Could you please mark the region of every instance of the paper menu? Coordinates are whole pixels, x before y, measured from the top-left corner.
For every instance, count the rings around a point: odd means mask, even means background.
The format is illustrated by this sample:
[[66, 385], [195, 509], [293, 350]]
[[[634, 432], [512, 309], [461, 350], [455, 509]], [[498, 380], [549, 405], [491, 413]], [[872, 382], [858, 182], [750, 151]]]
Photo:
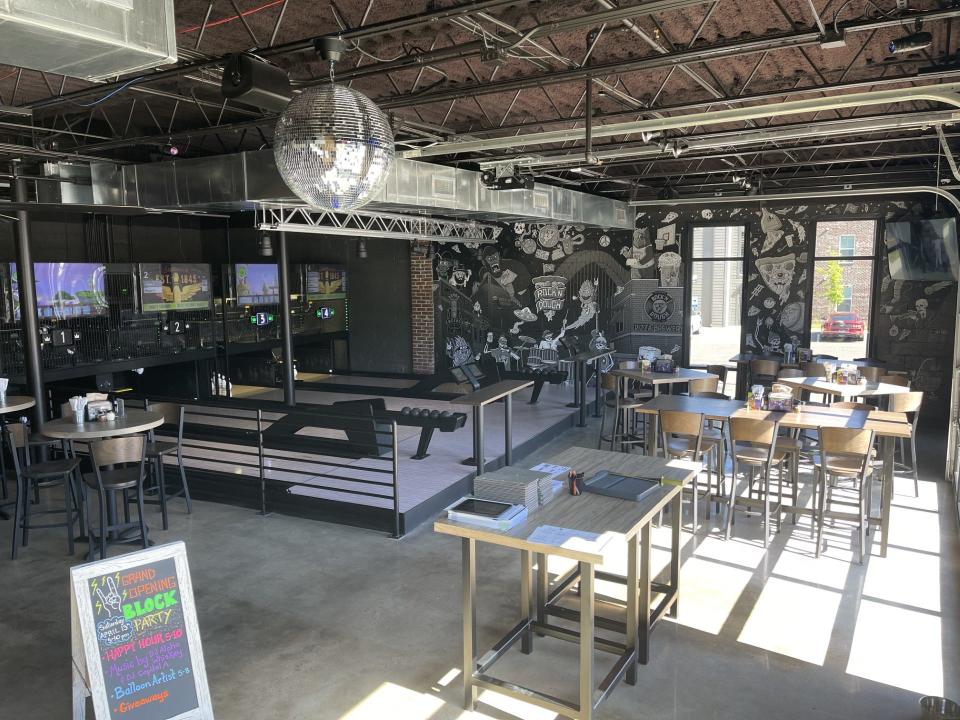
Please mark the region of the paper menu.
[[548, 463], [541, 463], [529, 469], [532, 471], [541, 472], [555, 477], [559, 475], [568, 473], [571, 468], [567, 466], [556, 465]]

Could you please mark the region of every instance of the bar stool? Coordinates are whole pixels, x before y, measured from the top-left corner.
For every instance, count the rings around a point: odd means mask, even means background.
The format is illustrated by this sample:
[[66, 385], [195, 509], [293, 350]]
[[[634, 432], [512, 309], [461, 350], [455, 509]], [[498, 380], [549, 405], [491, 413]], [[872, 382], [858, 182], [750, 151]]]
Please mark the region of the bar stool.
[[[814, 456], [814, 504], [816, 519], [816, 557], [820, 558], [825, 510], [830, 502], [845, 505], [855, 505], [858, 509], [857, 514], [846, 513], [845, 517], [856, 520], [859, 534], [859, 564], [863, 563], [871, 497], [871, 489], [869, 481], [873, 468], [871, 460], [874, 436], [872, 430], [848, 428], [822, 427], [818, 430], [820, 438], [820, 453]], [[858, 503], [833, 501], [827, 497], [830, 488], [826, 480], [828, 476], [858, 480]]]
[[707, 378], [703, 379], [693, 379], [688, 382], [688, 393], [693, 396], [695, 393], [710, 392], [716, 392], [719, 385], [719, 378]]
[[778, 379], [788, 378], [805, 377], [803, 370], [796, 368], [787, 368], [785, 369], [781, 369], [777, 374]]
[[[176, 427], [176, 442], [157, 441], [153, 430], [148, 431], [147, 439], [146, 455], [150, 468], [151, 485], [144, 488], [145, 496], [158, 495], [158, 501], [144, 501], [149, 504], [159, 503], [162, 516], [162, 526], [164, 530], [168, 529], [167, 499], [181, 496], [185, 498], [187, 514], [192, 514], [192, 503], [185, 471], [182, 445], [185, 407], [171, 403], [146, 403], [146, 410], [163, 414], [165, 425], [172, 425]], [[165, 464], [164, 460], [167, 455], [176, 457], [182, 487], [172, 493], [167, 493], [165, 474]]]
[[[17, 482], [16, 502], [11, 553], [11, 559], [16, 559], [18, 552], [18, 533], [21, 545], [27, 547], [30, 529], [66, 528], [68, 551], [71, 556], [74, 552], [74, 526], [79, 516], [79, 505], [72, 476], [80, 461], [76, 459], [61, 459], [31, 464], [29, 452], [29, 431], [24, 424], [14, 423], [6, 426], [6, 437], [9, 445]], [[39, 490], [62, 486], [64, 498], [64, 509], [31, 511], [31, 489], [35, 495], [39, 495]], [[30, 523], [33, 514], [43, 515], [64, 514], [64, 521], [41, 524]], [[19, 464], [21, 452], [24, 459], [24, 465]]]
[[[718, 485], [722, 483], [723, 470], [721, 456], [723, 441], [719, 433], [708, 431], [704, 426], [704, 416], [700, 413], [660, 410], [659, 417], [661, 439], [665, 458], [688, 459], [699, 461], [704, 460], [707, 467], [707, 490], [705, 494], [707, 501], [706, 517], [710, 516], [710, 497], [712, 493], [712, 475], [707, 457], [713, 452], [718, 481]], [[696, 530], [698, 519], [699, 479], [695, 474], [692, 490], [692, 532]], [[682, 518], [677, 518], [676, 522], [682, 522]]]
[[911, 391], [913, 392], [894, 394], [889, 397], [888, 411], [905, 413], [911, 425], [910, 450], [911, 463], [908, 467], [906, 463], [905, 444], [903, 437], [898, 441], [902, 467], [911, 471], [913, 476], [915, 489], [915, 497], [919, 497], [919, 488], [916, 447], [915, 440], [919, 418], [919, 413], [923, 398], [923, 391]]
[[[778, 436], [779, 424], [772, 420], [731, 417], [730, 422], [731, 453], [733, 460], [733, 476], [731, 480], [725, 536], [728, 541], [731, 537], [736, 505], [738, 501], [736, 491], [740, 465], [749, 467], [748, 488], [748, 498], [740, 498], [739, 503], [751, 506], [763, 507], [764, 548], [768, 547], [770, 532], [770, 487], [772, 468], [778, 466], [777, 532], [779, 532], [782, 503], [782, 476], [784, 463], [788, 456], [788, 451], [777, 445], [782, 441]], [[763, 485], [761, 489], [762, 502], [752, 499], [754, 469], [760, 469]], [[796, 473], [793, 477], [793, 505], [797, 502]]]
[[[616, 444], [623, 448], [629, 445], [637, 444], [643, 441], [635, 433], [631, 432], [631, 425], [635, 418], [635, 409], [643, 405], [645, 401], [641, 399], [634, 399], [622, 396], [620, 392], [620, 377], [603, 372], [600, 379], [603, 392], [603, 407], [597, 447], [599, 450], [605, 441], [609, 441], [611, 452]], [[608, 410], [614, 410], [613, 427], [609, 435], [604, 435]]]
[[[143, 488], [145, 465], [146, 436], [142, 434], [94, 441], [88, 445], [94, 472], [83, 475], [86, 485], [97, 492], [99, 508], [99, 526], [94, 534], [89, 506], [86, 513], [89, 539], [89, 557], [92, 561], [95, 556], [95, 537], [99, 545], [101, 558], [106, 558], [107, 547], [114, 544], [140, 542], [143, 548], [148, 548], [148, 529], [144, 517]], [[122, 500], [124, 518], [122, 522], [116, 519], [116, 501], [118, 493]], [[129, 505], [132, 501], [137, 503], [138, 516], [135, 522], [130, 521]], [[137, 530], [131, 535], [130, 530]]]
[[825, 364], [818, 362], [805, 362], [802, 367], [803, 376], [808, 377], [827, 378], [827, 370]]
[[886, 369], [879, 367], [870, 367], [866, 366], [858, 368], [860, 374], [867, 382], [879, 382], [882, 376], [886, 375]]

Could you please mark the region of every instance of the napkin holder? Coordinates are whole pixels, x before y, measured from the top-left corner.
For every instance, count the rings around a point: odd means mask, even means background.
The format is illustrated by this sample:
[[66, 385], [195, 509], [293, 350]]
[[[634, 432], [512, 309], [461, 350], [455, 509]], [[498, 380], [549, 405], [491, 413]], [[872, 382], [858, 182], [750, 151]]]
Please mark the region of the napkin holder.
[[86, 403], [86, 415], [89, 421], [97, 421], [100, 417], [114, 411], [113, 406], [109, 400], [97, 400]]

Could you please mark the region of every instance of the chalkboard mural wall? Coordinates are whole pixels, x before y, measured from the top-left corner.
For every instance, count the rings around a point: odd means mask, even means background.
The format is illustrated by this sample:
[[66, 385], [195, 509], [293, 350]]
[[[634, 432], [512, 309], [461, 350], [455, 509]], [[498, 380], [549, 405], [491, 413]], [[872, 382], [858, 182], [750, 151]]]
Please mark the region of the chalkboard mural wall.
[[653, 245], [645, 234], [570, 225], [516, 223], [505, 226], [496, 245], [457, 244], [439, 246], [435, 256], [435, 289], [438, 313], [438, 369], [461, 363], [472, 356], [494, 353], [510, 360], [515, 369], [522, 351], [533, 347], [560, 350], [574, 346], [585, 350], [591, 339], [606, 331], [612, 297], [631, 279], [631, 269], [649, 263], [642, 271], [655, 278]]
[[[748, 351], [776, 351], [785, 343], [810, 346], [809, 298], [817, 220], [865, 218], [894, 221], [950, 215], [942, 206], [912, 198], [903, 200], [855, 202], [680, 206], [638, 208], [636, 232], [546, 224], [517, 224], [505, 226], [496, 246], [439, 245], [435, 256], [437, 313], [437, 368], [443, 368], [498, 347], [501, 335], [507, 348], [568, 344], [572, 340], [584, 350], [597, 328], [612, 340], [611, 311], [616, 293], [633, 279], [657, 280], [670, 270], [694, 225], [744, 225], [748, 260], [745, 274], [741, 347]], [[887, 364], [888, 369], [907, 370], [915, 387], [926, 392], [925, 408], [938, 412], [948, 405], [957, 283], [931, 283], [891, 280], [883, 253], [876, 263], [879, 294], [872, 330], [873, 355]], [[682, 263], [677, 270], [677, 285], [685, 282]]]

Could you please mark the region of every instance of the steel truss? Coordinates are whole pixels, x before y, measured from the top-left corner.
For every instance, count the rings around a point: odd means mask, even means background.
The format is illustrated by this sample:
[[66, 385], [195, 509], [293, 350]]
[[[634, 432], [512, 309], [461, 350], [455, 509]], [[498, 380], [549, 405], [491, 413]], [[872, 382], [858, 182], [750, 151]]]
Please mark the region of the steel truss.
[[299, 233], [439, 242], [488, 244], [495, 243], [502, 230], [499, 226], [473, 221], [450, 220], [426, 216], [364, 211], [343, 212], [323, 211], [307, 207], [278, 205], [260, 207], [257, 211], [258, 229], [265, 231], [282, 231]]

